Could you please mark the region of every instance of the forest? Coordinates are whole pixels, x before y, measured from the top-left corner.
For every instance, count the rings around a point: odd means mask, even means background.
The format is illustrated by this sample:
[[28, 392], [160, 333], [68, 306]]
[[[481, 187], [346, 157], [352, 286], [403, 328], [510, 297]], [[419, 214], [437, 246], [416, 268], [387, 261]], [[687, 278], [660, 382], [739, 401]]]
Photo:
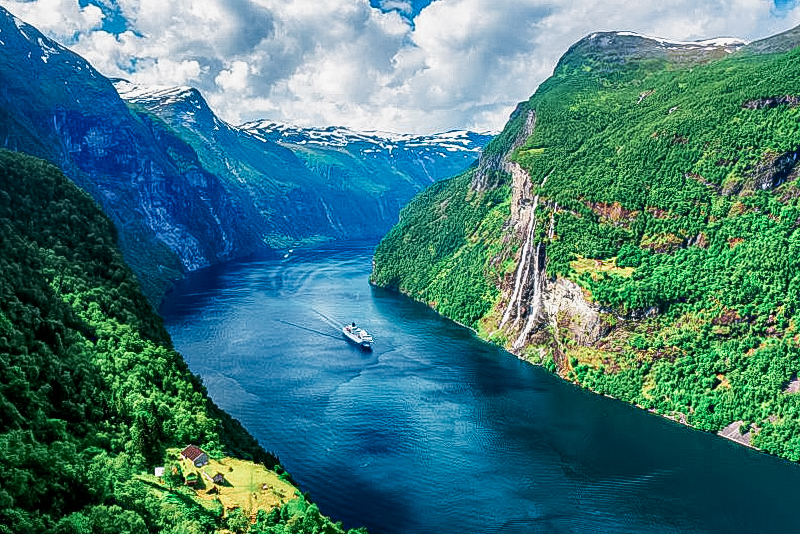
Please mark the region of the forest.
[[[643, 57], [621, 62], [575, 48], [564, 57], [553, 74], [518, 111], [535, 111], [536, 127], [518, 148], [511, 146], [512, 133], [519, 130], [519, 112], [483, 156], [505, 153], [528, 173], [532, 187], [521, 195], [538, 198], [536, 242], [545, 248], [547, 280], [567, 279], [576, 283], [609, 323], [604, 337], [590, 343], [580, 342], [558, 327], [566, 318], [552, 317], [542, 323], [519, 354], [589, 389], [619, 398], [700, 429], [714, 431], [737, 426], [742, 442], [791, 460], [800, 460], [800, 395], [796, 394], [800, 367], [800, 204], [800, 164], [800, 49], [785, 51], [762, 45], [717, 58], [686, 62]], [[506, 306], [524, 238], [510, 224], [511, 176], [501, 171], [490, 188], [475, 188], [474, 169], [421, 193], [404, 211], [400, 222], [377, 247], [372, 283], [397, 289], [478, 330], [482, 336], [509, 347], [508, 337], [495, 331], [501, 310]]]
[[195, 533], [220, 531], [266, 533], [344, 533], [345, 528], [327, 518], [299, 490], [281, 506], [250, 518], [240, 510], [205, 509], [183, 491], [156, 491], [142, 476], [168, 461], [167, 449], [198, 443], [214, 458], [229, 456], [255, 462], [280, 472], [288, 481], [275, 456], [265, 451], [245, 429], [210, 400], [204, 387], [174, 348], [159, 316], [155, 314], [119, 251], [115, 227], [92, 200], [52, 165], [23, 154], [1, 150], [0, 159], [0, 407], [0, 533]]

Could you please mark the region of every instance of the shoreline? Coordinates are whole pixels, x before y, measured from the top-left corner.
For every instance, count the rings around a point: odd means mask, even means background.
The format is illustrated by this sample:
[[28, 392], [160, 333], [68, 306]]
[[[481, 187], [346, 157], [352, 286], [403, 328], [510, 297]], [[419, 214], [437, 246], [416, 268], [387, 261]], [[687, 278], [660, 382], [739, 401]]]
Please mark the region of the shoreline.
[[[739, 426], [745, 422], [736, 420], [718, 431], [706, 431], [692, 425], [685, 420], [685, 416], [681, 418], [671, 415], [663, 414], [653, 409], [646, 408], [639, 404], [604, 393], [593, 390], [578, 382], [569, 379], [556, 372], [549, 371], [543, 364], [532, 362], [521, 354], [481, 336], [478, 330], [453, 319], [441, 313], [428, 303], [414, 297], [396, 287], [379, 286], [373, 283], [370, 276], [369, 283], [371, 287], [399, 294], [413, 301], [424, 305], [441, 317], [455, 324], [468, 330], [483, 342], [499, 348], [527, 364], [541, 368], [550, 374], [555, 376], [561, 380], [596, 395], [605, 397], [634, 407], [654, 416], [689, 429], [714, 436], [764, 455], [781, 460], [795, 466], [800, 465], [800, 463], [764, 450], [748, 443], [752, 436], [751, 431], [746, 434], [739, 434], [744, 438], [739, 440], [728, 430], [735, 425]], [[528, 348], [536, 345], [527, 345]]]

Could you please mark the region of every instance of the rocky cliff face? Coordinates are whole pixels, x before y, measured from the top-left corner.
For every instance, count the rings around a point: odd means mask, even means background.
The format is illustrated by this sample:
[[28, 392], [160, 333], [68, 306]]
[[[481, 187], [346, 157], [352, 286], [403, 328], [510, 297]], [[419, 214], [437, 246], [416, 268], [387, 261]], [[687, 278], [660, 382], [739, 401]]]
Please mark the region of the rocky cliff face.
[[[525, 183], [520, 183], [520, 179], [525, 182], [525, 178], [520, 176], [517, 168], [511, 159], [514, 153], [533, 132], [536, 121], [536, 113], [524, 103], [520, 103], [510, 117], [507, 126], [492, 145], [490, 150], [482, 154], [473, 177], [472, 186], [475, 191], [484, 191], [496, 187], [505, 181], [504, 176], [511, 175], [515, 180], [514, 193], [520, 198], [530, 190], [529, 179], [526, 188]], [[516, 211], [519, 207], [518, 205], [511, 211]]]
[[[476, 192], [496, 187], [505, 182], [496, 176], [511, 176], [511, 198], [509, 218], [506, 226], [509, 240], [523, 244], [514, 259], [516, 270], [506, 275], [501, 300], [504, 311], [497, 325], [493, 327], [493, 335], [501, 334], [510, 341], [508, 348], [519, 354], [527, 345], [551, 344], [558, 368], [566, 366], [560, 344], [551, 341], [565, 338], [580, 346], [593, 347], [611, 330], [614, 320], [608, 310], [603, 311], [575, 282], [547, 271], [547, 243], [554, 239], [556, 215], [561, 211], [557, 203], [546, 201], [540, 206], [540, 191], [546, 184], [549, 175], [538, 176], [540, 183], [535, 183], [528, 171], [518, 161], [518, 151], [533, 134], [536, 123], [536, 111], [525, 101], [518, 106], [498, 140], [502, 140], [502, 149], [496, 151], [491, 146], [482, 157], [473, 178], [472, 187]], [[745, 46], [745, 41], [730, 38], [691, 42], [680, 42], [651, 38], [628, 32], [601, 32], [592, 34], [572, 46], [562, 58], [556, 68], [557, 75], [567, 76], [578, 70], [601, 76], [616, 74], [627, 69], [637, 69], [642, 62], [657, 62], [674, 66], [697, 65], [721, 59]], [[644, 90], [639, 97], [639, 103], [653, 93]], [[537, 223], [546, 227], [537, 230]]]
[[118, 79], [115, 84], [121, 96], [135, 108], [143, 109], [163, 120], [195, 149], [203, 166], [220, 178], [232, 197], [236, 198], [262, 236], [262, 240], [274, 247], [284, 247], [297, 242], [338, 239], [378, 239], [395, 223], [401, 207], [415, 194], [435, 181], [461, 170], [476, 159], [491, 135], [459, 132], [421, 136], [356, 132], [345, 128], [299, 128], [260, 120], [236, 128], [217, 118], [198, 91], [187, 87], [139, 87]]
[[[535, 345], [545, 344], [550, 336], [541, 332], [545, 329], [555, 332], [554, 340], [564, 335], [581, 345], [592, 345], [609, 331], [602, 319], [600, 306], [587, 300], [580, 286], [567, 279], [547, 275], [547, 246], [545, 241], [554, 237], [556, 205], [546, 206], [550, 216], [543, 220], [537, 216], [540, 200], [539, 190], [547, 184], [547, 174], [539, 184], [534, 184], [528, 171], [512, 158], [533, 133], [537, 114], [524, 103], [519, 105], [509, 120], [510, 126], [504, 134], [506, 149], [481, 158], [472, 180], [471, 187], [476, 191], [499, 187], [498, 176], [510, 176], [511, 198], [506, 229], [509, 240], [521, 242], [514, 272], [507, 274], [503, 284], [504, 289], [501, 299], [503, 311], [498, 323], [492, 329], [492, 335], [500, 334], [510, 341], [508, 348], [518, 353], [531, 342]], [[563, 364], [563, 352], [557, 344], [552, 344], [557, 365]], [[545, 228], [536, 231], [539, 224], [544, 224]]]
[[[370, 238], [381, 238], [396, 222], [400, 209], [418, 192], [435, 182], [460, 172], [476, 161], [486, 143], [492, 138], [492, 134], [463, 131], [455, 131], [428, 135], [396, 134], [377, 132], [359, 132], [340, 127], [314, 128], [303, 128], [266, 121], [257, 121], [240, 126], [243, 130], [260, 140], [273, 141], [293, 152], [316, 177], [319, 187], [333, 188], [330, 197], [331, 214], [345, 228], [355, 228], [358, 235]], [[355, 213], [369, 221], [366, 225], [347, 218], [346, 213]]]
[[123, 80], [115, 80], [115, 86], [121, 96], [133, 109], [157, 118], [191, 146], [203, 167], [216, 176], [230, 202], [235, 204], [254, 234], [254, 243], [265, 243], [275, 248], [307, 240], [336, 238], [340, 236], [341, 230], [330, 222], [323, 206], [323, 198], [315, 183], [315, 178], [292, 152], [270, 141], [257, 139], [223, 121], [216, 116], [198, 91], [188, 87], [144, 87], [131, 84]]

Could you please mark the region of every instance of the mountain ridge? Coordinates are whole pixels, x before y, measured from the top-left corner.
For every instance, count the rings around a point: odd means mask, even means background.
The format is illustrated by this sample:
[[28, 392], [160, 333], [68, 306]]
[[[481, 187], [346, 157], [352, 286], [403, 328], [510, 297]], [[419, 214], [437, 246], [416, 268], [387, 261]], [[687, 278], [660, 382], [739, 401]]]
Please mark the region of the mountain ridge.
[[112, 84], [84, 60], [2, 9], [0, 13], [0, 57], [1, 73], [0, 106], [4, 119], [0, 125], [0, 136], [4, 147], [27, 152], [57, 164], [67, 175], [96, 199], [117, 225], [126, 259], [134, 268], [147, 294], [156, 302], [169, 282], [184, 270], [194, 269], [253, 250], [253, 234], [225, 196], [218, 179], [203, 169], [192, 149], [152, 117], [132, 112], [119, 97]]
[[395, 135], [390, 138], [335, 127], [302, 129], [286, 127], [268, 129], [269, 120], [238, 127], [229, 124], [217, 117], [197, 90], [186, 87], [153, 87], [139, 86], [117, 79], [115, 84], [121, 96], [135, 109], [142, 109], [160, 118], [193, 146], [204, 166], [220, 177], [242, 201], [256, 206], [258, 214], [247, 218], [261, 223], [260, 230], [264, 241], [273, 248], [288, 248], [299, 243], [351, 238], [354, 234], [366, 239], [379, 239], [394, 222], [401, 206], [424, 186], [461, 169], [473, 161], [490, 136], [466, 133], [433, 136]]

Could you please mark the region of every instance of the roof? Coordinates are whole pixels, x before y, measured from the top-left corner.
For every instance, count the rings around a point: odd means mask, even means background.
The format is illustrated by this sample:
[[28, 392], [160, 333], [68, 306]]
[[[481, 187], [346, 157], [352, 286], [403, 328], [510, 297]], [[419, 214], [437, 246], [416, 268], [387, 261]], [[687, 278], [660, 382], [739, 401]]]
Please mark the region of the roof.
[[205, 453], [198, 447], [193, 445], [189, 445], [181, 452], [181, 456], [188, 459], [193, 461]]

